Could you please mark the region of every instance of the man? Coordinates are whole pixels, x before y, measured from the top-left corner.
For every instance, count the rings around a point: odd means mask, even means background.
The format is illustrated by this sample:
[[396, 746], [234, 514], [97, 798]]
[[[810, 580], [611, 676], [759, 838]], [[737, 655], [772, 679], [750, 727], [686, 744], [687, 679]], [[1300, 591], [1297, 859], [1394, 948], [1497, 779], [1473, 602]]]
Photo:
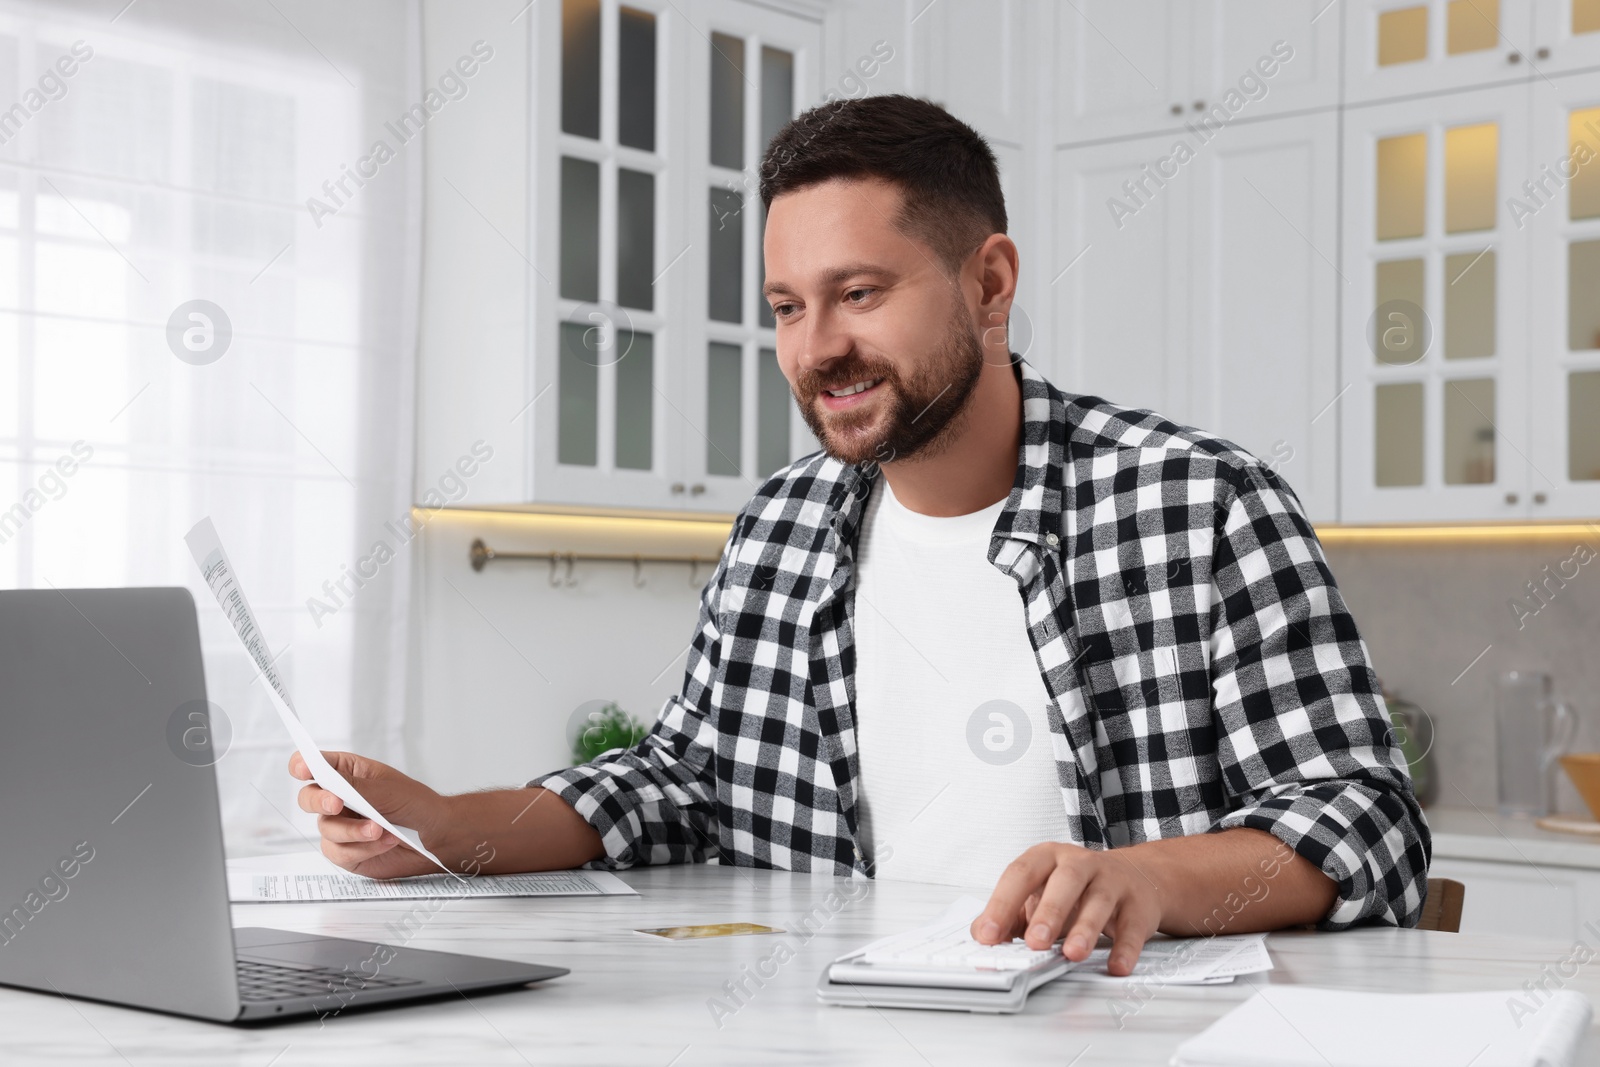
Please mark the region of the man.
[[[1109, 970], [1128, 974], [1150, 934], [1240, 933], [1298, 924], [1415, 923], [1422, 905], [1431, 843], [1362, 643], [1296, 498], [1271, 469], [1227, 442], [1147, 413], [1061, 392], [1009, 349], [1005, 328], [1019, 274], [993, 155], [977, 133], [928, 102], [889, 96], [831, 103], [801, 115], [776, 137], [764, 162], [766, 296], [775, 314], [778, 358], [807, 423], [825, 448], [772, 476], [739, 515], [703, 599], [683, 685], [643, 743], [516, 789], [445, 797], [381, 764], [339, 753], [334, 762], [372, 801], [449, 863], [492, 850], [490, 872], [695, 861], [994, 885], [972, 934], [986, 944], [1016, 936], [1082, 960], [1103, 931], [1115, 940]], [[425, 872], [429, 864], [312, 784], [301, 791], [301, 807], [319, 813], [325, 853], [344, 867], [380, 878]]]

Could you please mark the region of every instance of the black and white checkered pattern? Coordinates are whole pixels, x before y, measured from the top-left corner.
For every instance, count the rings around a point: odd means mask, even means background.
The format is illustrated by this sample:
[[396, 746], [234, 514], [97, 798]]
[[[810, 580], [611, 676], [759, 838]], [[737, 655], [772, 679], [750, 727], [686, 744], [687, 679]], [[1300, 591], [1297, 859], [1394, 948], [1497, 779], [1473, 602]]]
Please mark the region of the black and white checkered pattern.
[[[1095, 398], [1063, 394], [1019, 358], [1025, 424], [1016, 481], [992, 537], [989, 561], [1018, 582], [1030, 636], [1052, 704], [1047, 715], [1073, 839], [1095, 849], [1246, 825], [1271, 832], [1336, 881], [1340, 897], [1322, 925], [1334, 929], [1365, 921], [1412, 925], [1420, 914], [1432, 842], [1389, 725], [1370, 660], [1298, 501], [1272, 470], [1227, 441]], [[876, 468], [849, 466], [818, 452], [773, 475], [740, 513], [703, 599], [681, 694], [668, 699], [653, 732], [638, 746], [535, 781], [568, 801], [602, 835], [608, 867], [704, 860], [780, 869], [867, 873], [857, 850], [852, 555]]]

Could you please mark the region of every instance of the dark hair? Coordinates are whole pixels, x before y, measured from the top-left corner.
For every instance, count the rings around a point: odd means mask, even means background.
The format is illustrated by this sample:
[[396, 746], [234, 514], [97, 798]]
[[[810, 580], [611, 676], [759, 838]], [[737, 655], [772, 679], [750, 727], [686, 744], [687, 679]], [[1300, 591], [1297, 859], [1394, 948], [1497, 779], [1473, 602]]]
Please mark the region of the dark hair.
[[760, 171], [760, 193], [765, 207], [780, 195], [836, 178], [878, 178], [899, 186], [904, 203], [896, 225], [931, 246], [950, 269], [955, 270], [990, 234], [1007, 232], [1007, 216], [995, 155], [981, 135], [941, 107], [925, 100], [897, 94], [831, 101], [806, 111], [783, 127], [768, 146]]

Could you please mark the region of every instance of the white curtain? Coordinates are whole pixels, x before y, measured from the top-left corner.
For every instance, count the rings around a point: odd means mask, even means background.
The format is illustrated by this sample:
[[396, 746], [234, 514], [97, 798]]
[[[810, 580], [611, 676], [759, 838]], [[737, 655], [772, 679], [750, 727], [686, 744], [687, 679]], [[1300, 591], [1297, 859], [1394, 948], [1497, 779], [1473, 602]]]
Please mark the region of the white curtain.
[[[397, 754], [405, 707], [405, 665], [412, 552], [402, 531], [411, 500], [421, 172], [421, 139], [402, 144], [385, 126], [420, 98], [420, 20], [416, 1], [239, 0], [59, 0], [43, 6], [0, 2], [0, 585], [22, 587], [188, 585], [199, 606], [209, 697], [227, 719], [232, 737], [217, 766], [231, 850], [305, 845], [311, 818], [297, 812], [284, 766], [290, 749], [253, 680], [256, 672], [201, 582], [181, 538], [197, 519], [210, 514], [239, 572], [303, 717], [324, 746]], [[373, 560], [378, 541], [392, 546], [393, 558]]]

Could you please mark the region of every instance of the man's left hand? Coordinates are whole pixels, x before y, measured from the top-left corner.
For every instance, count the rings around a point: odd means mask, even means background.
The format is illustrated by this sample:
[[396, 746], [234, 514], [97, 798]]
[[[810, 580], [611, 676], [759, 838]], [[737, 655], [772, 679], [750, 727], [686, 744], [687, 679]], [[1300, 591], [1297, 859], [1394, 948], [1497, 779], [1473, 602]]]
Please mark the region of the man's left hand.
[[972, 936], [982, 944], [997, 944], [1021, 935], [1032, 949], [1044, 950], [1065, 934], [1064, 955], [1074, 961], [1083, 961], [1093, 951], [1102, 932], [1109, 934], [1114, 942], [1107, 969], [1112, 976], [1129, 976], [1147, 939], [1156, 932], [1163, 918], [1163, 893], [1151, 876], [1140, 869], [1139, 861], [1115, 850], [1097, 851], [1066, 843], [1045, 843], [1030, 848], [1006, 868], [985, 909], [971, 926]]

